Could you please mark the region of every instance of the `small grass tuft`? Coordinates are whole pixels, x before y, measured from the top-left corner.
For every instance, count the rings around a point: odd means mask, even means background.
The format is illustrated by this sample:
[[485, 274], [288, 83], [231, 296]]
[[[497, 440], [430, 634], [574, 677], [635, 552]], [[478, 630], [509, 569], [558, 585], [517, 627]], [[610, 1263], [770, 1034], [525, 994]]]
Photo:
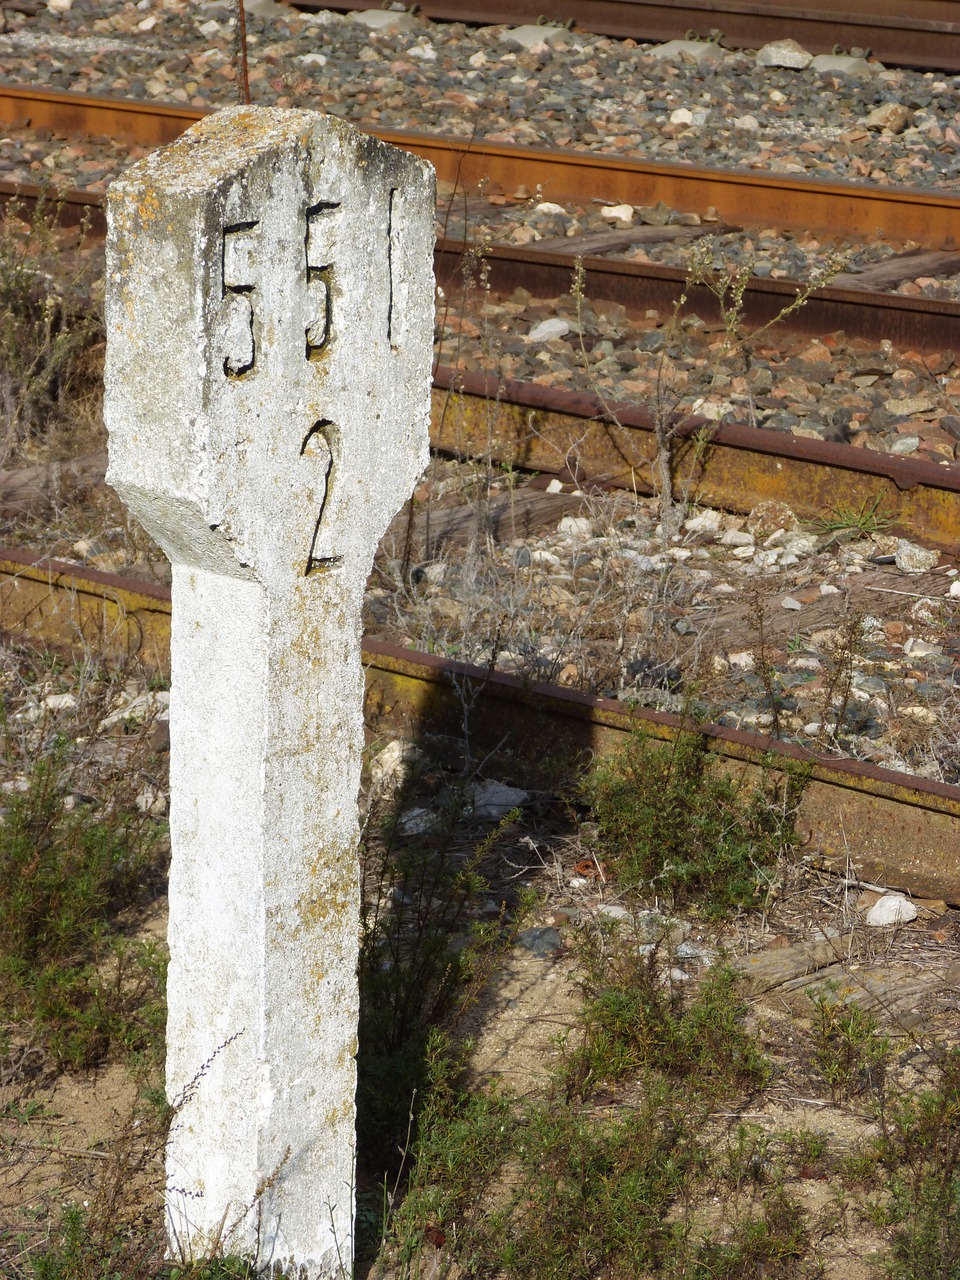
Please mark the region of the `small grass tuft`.
[[894, 522], [894, 517], [887, 515], [881, 508], [882, 498], [880, 494], [871, 501], [864, 499], [857, 508], [840, 503], [815, 521], [818, 532], [833, 533], [849, 530], [853, 530], [865, 535], [882, 532], [890, 527]]

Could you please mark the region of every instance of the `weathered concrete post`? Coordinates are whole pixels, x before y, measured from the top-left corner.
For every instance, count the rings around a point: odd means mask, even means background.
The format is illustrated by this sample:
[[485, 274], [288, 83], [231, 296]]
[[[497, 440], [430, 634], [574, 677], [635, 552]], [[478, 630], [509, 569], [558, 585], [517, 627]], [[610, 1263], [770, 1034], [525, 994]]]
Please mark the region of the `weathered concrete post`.
[[132, 168], [110, 188], [107, 272], [106, 418], [110, 432], [110, 481], [173, 562], [170, 941], [167, 1090], [178, 1108], [168, 1149], [168, 1223], [172, 1250], [197, 1258], [220, 1244], [299, 1280], [350, 1274], [352, 1261], [358, 924], [357, 799], [362, 741], [361, 602], [376, 544], [426, 462], [432, 324], [433, 174], [425, 163], [317, 113], [238, 107], [220, 112]]

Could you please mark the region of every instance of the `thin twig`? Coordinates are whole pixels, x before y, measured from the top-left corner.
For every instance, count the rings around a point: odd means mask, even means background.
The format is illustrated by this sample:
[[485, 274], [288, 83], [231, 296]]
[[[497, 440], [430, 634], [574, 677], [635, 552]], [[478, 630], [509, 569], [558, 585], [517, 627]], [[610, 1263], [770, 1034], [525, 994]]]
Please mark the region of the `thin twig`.
[[246, 106], [251, 104], [248, 68], [246, 24], [245, 17], [244, 0], [236, 0], [236, 4], [238, 27], [238, 53], [241, 81], [241, 89], [242, 101]]
[[16, 1148], [40, 1151], [48, 1155], [58, 1155], [74, 1157], [93, 1157], [108, 1161], [111, 1157], [111, 1153], [90, 1148], [86, 1149], [73, 1148], [28, 1141], [16, 1141], [10, 1145]]
[[931, 597], [929, 592], [925, 593], [917, 593], [882, 587], [864, 584], [865, 589], [871, 591], [897, 595], [920, 599], [937, 598]]

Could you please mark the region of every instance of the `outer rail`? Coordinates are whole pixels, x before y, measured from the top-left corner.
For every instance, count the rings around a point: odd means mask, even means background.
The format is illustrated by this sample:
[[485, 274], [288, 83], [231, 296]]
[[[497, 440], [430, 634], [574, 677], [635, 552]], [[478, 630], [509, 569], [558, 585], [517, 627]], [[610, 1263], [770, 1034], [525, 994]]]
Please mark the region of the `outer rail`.
[[[837, 471], [843, 471], [845, 500], [871, 502], [879, 495], [886, 511], [902, 525], [939, 546], [955, 547], [960, 529], [956, 480], [951, 467], [892, 459], [843, 446], [772, 437], [746, 428], [726, 427], [712, 435], [709, 450], [698, 458], [697, 486], [702, 500], [738, 509], [770, 496], [789, 499], [802, 515], [816, 515], [836, 504]], [[960, 199], [937, 192], [898, 192], [689, 169], [679, 166], [638, 165], [580, 153], [532, 152], [499, 146], [465, 149], [455, 141], [393, 133], [380, 135], [426, 155], [451, 177], [470, 185], [488, 172], [505, 185], [542, 161], [556, 165], [581, 193], [600, 182], [664, 182], [687, 205], [699, 194], [722, 204], [718, 191], [731, 194], [731, 213], [744, 206], [756, 218], [762, 212], [752, 201], [758, 190], [775, 195], [778, 213], [785, 207], [784, 191], [801, 192], [821, 203], [821, 214], [850, 226], [881, 211], [896, 219], [899, 232], [923, 237], [909, 217], [939, 229], [940, 244], [952, 243], [958, 222]], [[632, 485], [640, 481], [651, 456], [650, 417], [634, 406], [616, 406], [616, 422], [604, 421], [605, 407], [596, 400], [516, 384], [500, 388], [496, 403], [479, 402], [486, 380], [440, 376], [434, 438], [437, 446], [467, 453], [487, 449], [492, 413], [496, 453], [506, 462], [560, 471], [574, 441], [580, 467], [589, 475]], [[173, 138], [201, 115], [193, 110], [8, 87], [0, 89], [0, 120], [130, 134], [156, 144]], [[805, 328], [855, 328], [856, 317], [865, 317], [860, 332], [898, 338], [914, 348], [960, 346], [960, 306], [845, 290], [823, 290], [800, 312]], [[634, 275], [635, 265], [587, 260], [588, 284], [594, 295], [627, 301], [643, 288], [645, 305], [675, 296], [680, 274], [658, 267]], [[555, 289], [571, 266], [561, 255], [539, 260], [530, 252], [495, 250], [490, 258], [495, 280], [549, 279]], [[762, 323], [790, 296], [788, 282], [756, 281], [749, 296], [750, 315]], [[463, 246], [440, 246], [439, 269], [450, 272]], [[67, 216], [81, 217], [85, 194], [67, 193]], [[444, 404], [443, 389], [454, 386], [470, 394], [457, 397], [457, 413]], [[669, 191], [656, 184], [643, 199], [669, 198]]]
[[[371, 735], [457, 733], [461, 728], [465, 687], [474, 705], [473, 738], [478, 749], [497, 751], [515, 779], [531, 786], [555, 780], [558, 763], [576, 753], [603, 753], [617, 748], [627, 734], [642, 728], [655, 740], [672, 741], [682, 727], [677, 717], [664, 713], [625, 710], [621, 704], [472, 667], [369, 640], [363, 645], [366, 674], [365, 720]], [[807, 779], [798, 815], [804, 847], [827, 865], [926, 896], [960, 904], [960, 789], [850, 761], [828, 759], [763, 737], [707, 724], [701, 728], [725, 766], [756, 778], [763, 772], [802, 769]], [[15, 642], [92, 651], [107, 659], [135, 657], [151, 668], [168, 670], [170, 601], [168, 589], [120, 578], [68, 563], [3, 549], [0, 553], [0, 631]]]
[[[804, 306], [790, 315], [787, 325], [790, 331], [819, 335], [842, 330], [850, 336], [878, 343], [885, 338], [901, 348], [917, 351], [960, 350], [960, 302], [830, 286], [812, 293]], [[687, 310], [709, 321], [720, 315], [716, 296], [704, 285], [688, 287], [682, 269], [588, 256], [582, 260], [587, 295], [593, 299], [620, 303], [633, 313], [653, 307], [669, 312], [682, 292], [688, 293]], [[537, 296], [554, 297], [569, 290], [573, 266], [571, 255], [505, 246], [493, 246], [483, 251], [489, 286], [494, 292], [508, 292], [521, 285]], [[748, 329], [769, 324], [793, 300], [798, 285], [793, 281], [752, 278], [743, 296], [743, 322]], [[86, 222], [93, 235], [105, 236], [106, 222], [102, 198], [96, 193], [68, 189], [48, 197], [58, 208], [60, 222], [66, 226]], [[458, 281], [468, 243], [443, 239], [438, 242], [434, 259], [439, 282]], [[0, 181], [0, 204], [11, 200], [31, 205], [39, 196], [41, 188]]]
[[[960, 29], [953, 0], [912, 0], [909, 17], [901, 16], [904, 6], [896, 0], [851, 0], [839, 11], [827, 0], [804, 0], [802, 7], [762, 0], [487, 0], [424, 0], [419, 7], [430, 18], [477, 23], [532, 23], [542, 19], [562, 23], [573, 22], [586, 31], [650, 41], [666, 40], [692, 31], [705, 38], [718, 29], [726, 46], [756, 48], [772, 40], [791, 36], [813, 52], [829, 52], [837, 46], [870, 48], [877, 57], [896, 65], [908, 65], [944, 71], [960, 69]], [[379, 9], [377, 0], [286, 0], [300, 8]]]
[[[482, 181], [511, 191], [522, 184], [539, 183], [548, 197], [594, 194], [613, 203], [653, 204], [661, 200], [673, 206], [687, 208], [714, 206], [723, 219], [835, 232], [880, 233], [895, 241], [913, 239], [931, 249], [952, 248], [957, 244], [960, 196], [934, 190], [870, 187], [811, 179], [653, 163], [583, 151], [538, 149], [428, 136], [406, 131], [370, 130], [374, 135], [432, 161], [440, 178], [474, 190]], [[87, 132], [114, 137], [130, 137], [147, 145], [168, 143], [207, 112], [171, 106], [32, 90], [0, 85], [0, 123], [40, 125], [68, 132]]]

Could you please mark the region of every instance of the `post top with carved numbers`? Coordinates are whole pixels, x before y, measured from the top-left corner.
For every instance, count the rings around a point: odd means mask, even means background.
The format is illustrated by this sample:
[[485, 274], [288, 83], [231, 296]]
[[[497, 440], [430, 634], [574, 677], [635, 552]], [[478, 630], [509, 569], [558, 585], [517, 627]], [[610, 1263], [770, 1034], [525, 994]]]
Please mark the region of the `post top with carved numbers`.
[[210, 115], [173, 143], [134, 165], [111, 186], [108, 199], [106, 420], [110, 433], [110, 481], [174, 562], [279, 587], [315, 575], [363, 572], [394, 511], [405, 499], [426, 458], [433, 304], [433, 172], [426, 163], [321, 113], [240, 106]]

